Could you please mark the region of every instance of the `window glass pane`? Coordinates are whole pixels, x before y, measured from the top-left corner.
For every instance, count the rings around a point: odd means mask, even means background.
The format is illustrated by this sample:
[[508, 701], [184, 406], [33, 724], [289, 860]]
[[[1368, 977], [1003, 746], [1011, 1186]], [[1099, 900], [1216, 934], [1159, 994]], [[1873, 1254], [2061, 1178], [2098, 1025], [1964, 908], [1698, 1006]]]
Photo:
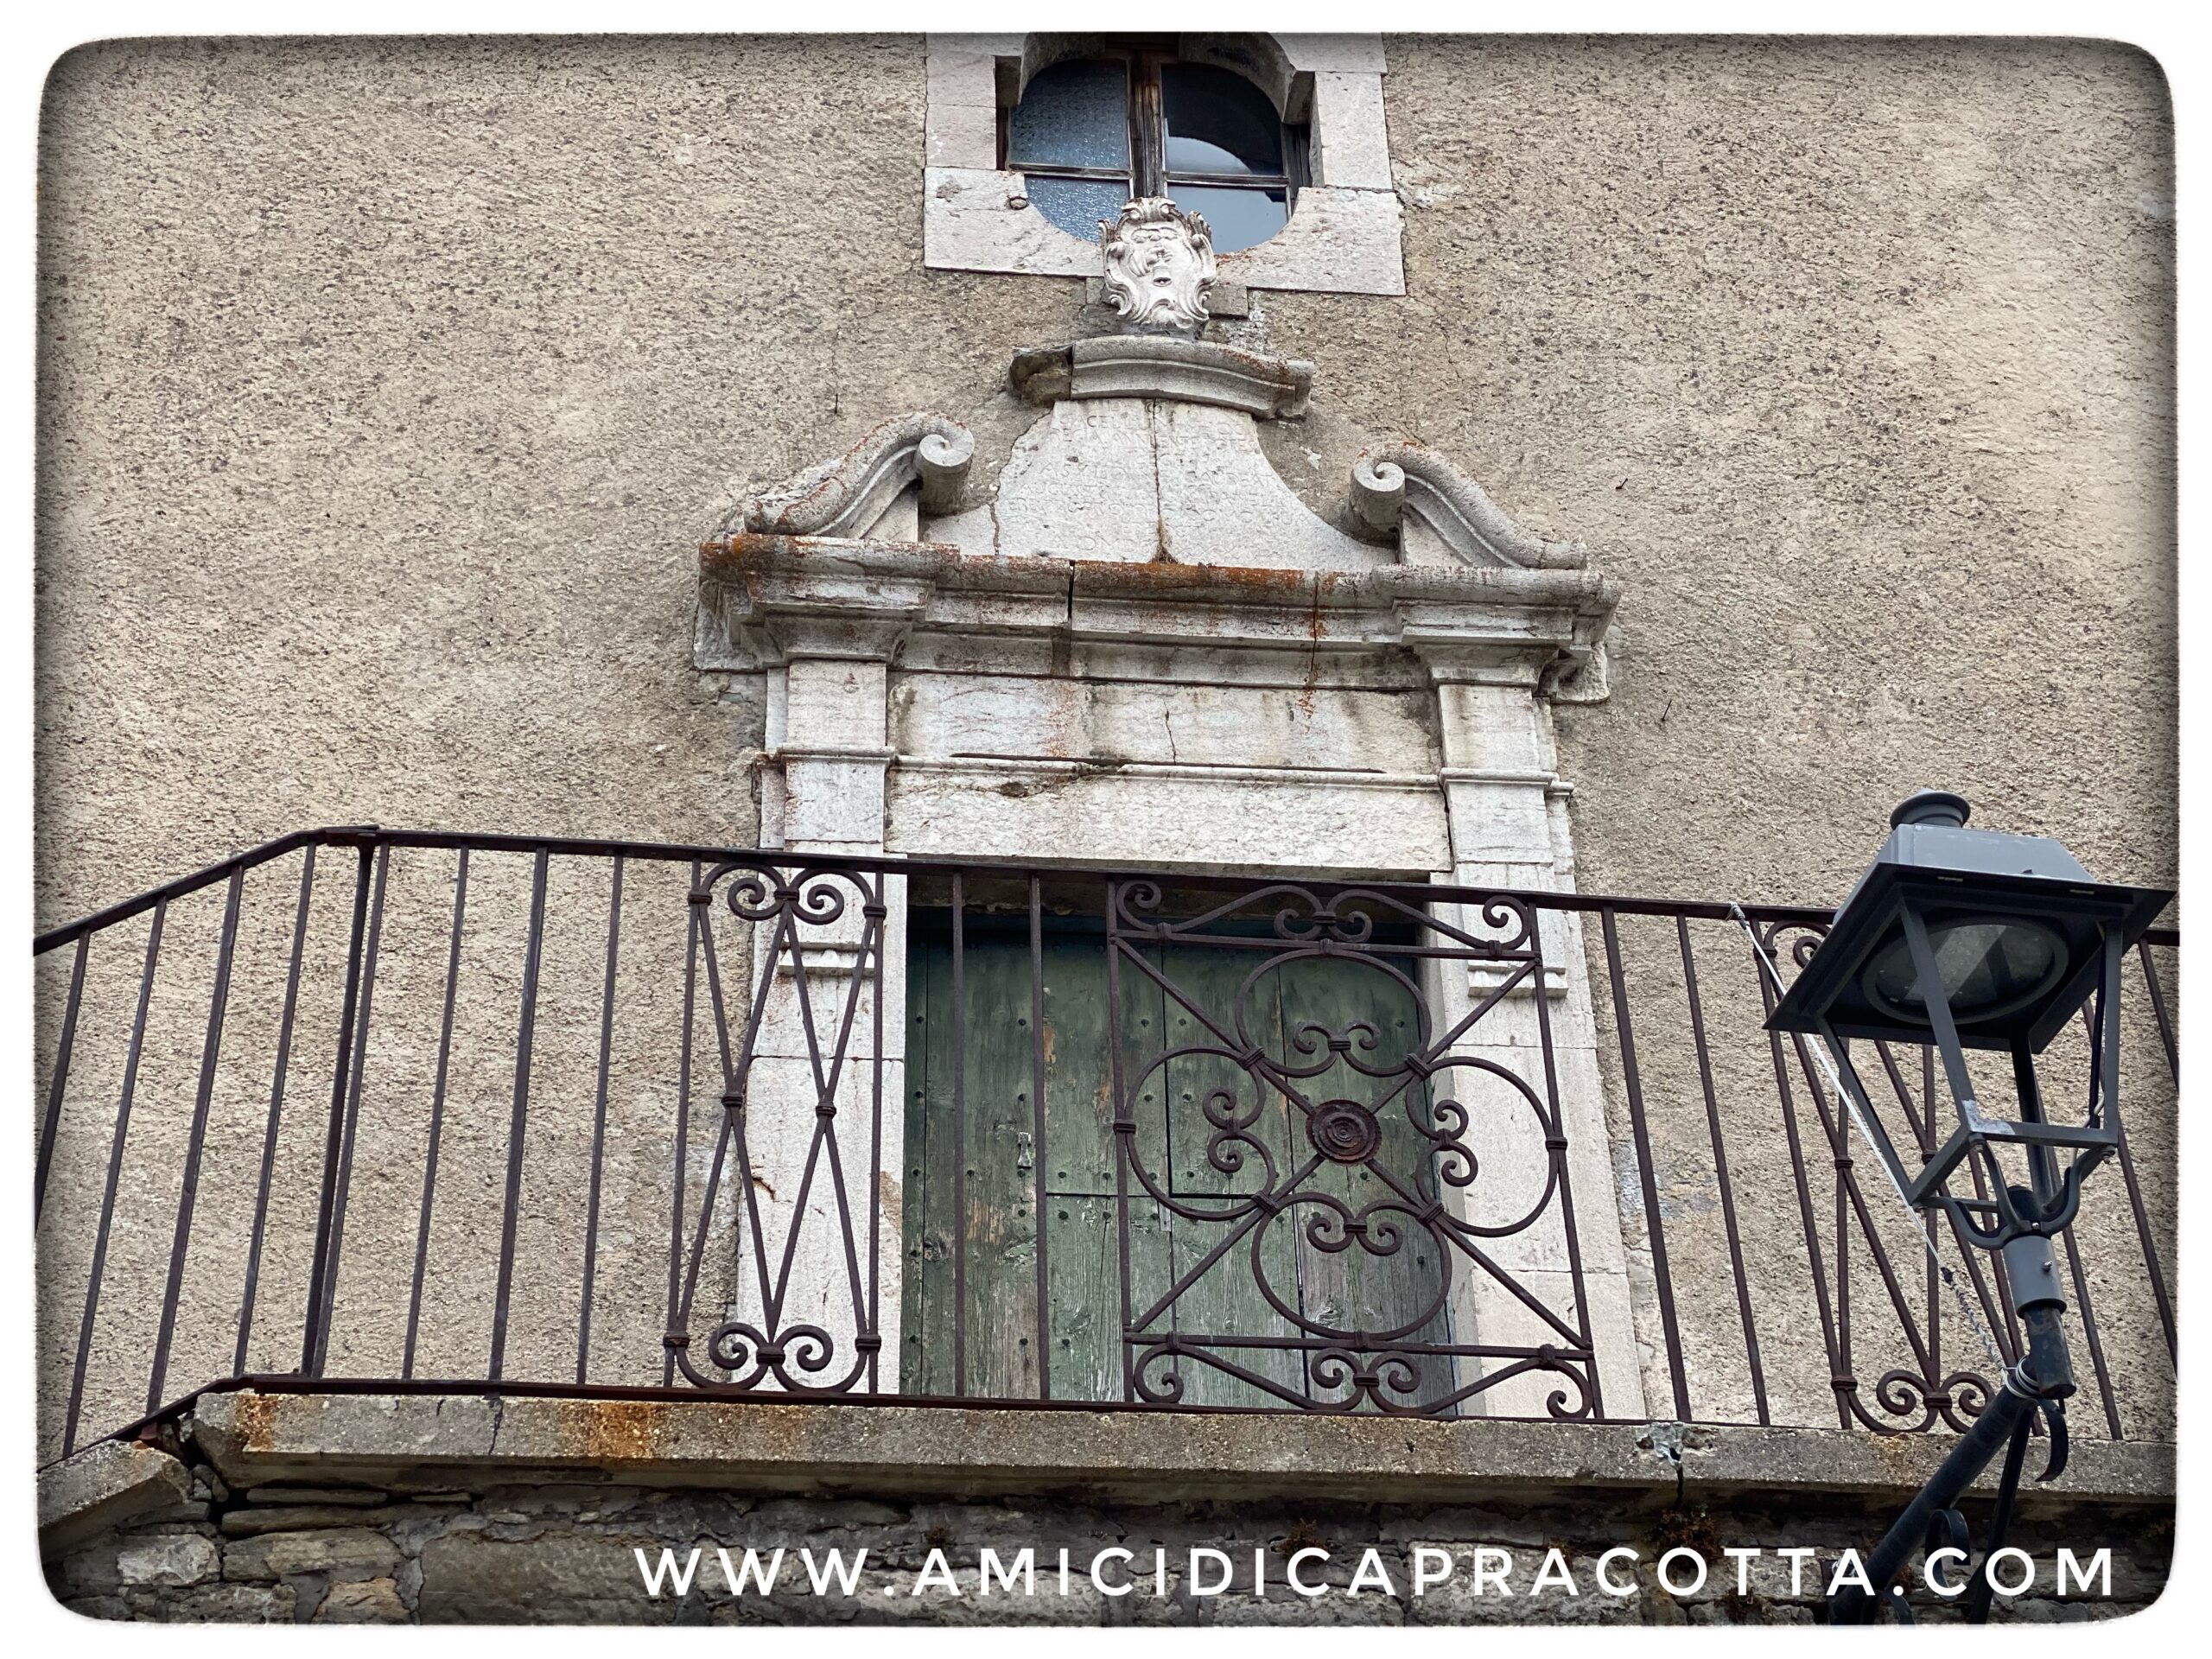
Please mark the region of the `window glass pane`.
[[1169, 171], [1276, 175], [1283, 173], [1280, 117], [1270, 101], [1255, 85], [1232, 72], [1205, 65], [1170, 63], [1161, 67], [1162, 99], [1166, 132], [1166, 164]]
[[1029, 176], [1024, 181], [1031, 204], [1052, 224], [1086, 241], [1096, 243], [1099, 236], [1098, 221], [1114, 219], [1132, 193], [1128, 181], [1108, 181]]
[[1129, 164], [1126, 66], [1119, 60], [1077, 60], [1062, 62], [1043, 71], [1032, 79], [1008, 122], [1008, 166], [1034, 165], [1127, 168]]
[[1234, 252], [1257, 245], [1281, 230], [1289, 218], [1285, 191], [1280, 188], [1240, 188], [1173, 184], [1168, 187], [1170, 197], [1186, 210], [1201, 213], [1207, 221], [1217, 253]]

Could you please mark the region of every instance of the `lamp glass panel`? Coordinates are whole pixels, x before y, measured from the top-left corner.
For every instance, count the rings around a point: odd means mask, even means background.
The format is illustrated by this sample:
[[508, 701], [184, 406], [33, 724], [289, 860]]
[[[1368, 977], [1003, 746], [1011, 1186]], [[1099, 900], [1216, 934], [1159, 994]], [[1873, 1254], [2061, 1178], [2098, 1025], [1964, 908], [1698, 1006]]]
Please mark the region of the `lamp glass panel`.
[[[2067, 964], [2067, 950], [2059, 936], [2041, 924], [2018, 919], [1980, 918], [1930, 925], [1928, 934], [1942, 983], [1955, 1020], [1965, 1023], [1996, 1018], [2027, 1005], [2055, 985]], [[1901, 934], [1877, 954], [1865, 977], [1864, 988], [1875, 1005], [1894, 1018], [1923, 1023], [1928, 1016], [1908, 942]]]

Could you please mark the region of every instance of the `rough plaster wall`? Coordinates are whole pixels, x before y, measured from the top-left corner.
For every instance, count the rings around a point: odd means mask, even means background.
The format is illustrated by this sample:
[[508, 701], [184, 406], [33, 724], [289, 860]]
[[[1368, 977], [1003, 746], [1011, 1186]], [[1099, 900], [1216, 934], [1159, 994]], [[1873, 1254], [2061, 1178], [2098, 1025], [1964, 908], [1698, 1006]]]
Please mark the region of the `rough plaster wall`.
[[2176, 868], [2171, 107], [2156, 64], [2132, 49], [2090, 42], [1463, 40], [1394, 42], [1388, 105], [1396, 180], [1409, 202], [1404, 302], [1278, 298], [1278, 332], [1313, 342], [1333, 399], [1376, 426], [1411, 425], [1551, 532], [1585, 541], [1622, 588], [1613, 702], [1560, 711], [1563, 772], [1575, 781], [1576, 854], [1588, 889], [1829, 901], [1849, 886], [1904, 793], [1937, 782], [1980, 802], [1988, 825], [2056, 835], [2107, 879], [2171, 882]]
[[[915, 39], [120, 43], [73, 53], [54, 72], [42, 132], [38, 910], [50, 924], [300, 823], [350, 822], [746, 842], [754, 829], [746, 761], [761, 718], [747, 690], [689, 670], [693, 545], [733, 488], [810, 465], [901, 409], [940, 409], [978, 427], [981, 478], [1035, 414], [1001, 390], [1010, 351], [1073, 332], [1077, 283], [922, 270], [918, 189], [924, 91]], [[1262, 294], [1238, 336], [1318, 361], [1315, 416], [1268, 435], [1275, 463], [1317, 509], [1338, 508], [1350, 457], [1375, 433], [1409, 433], [1440, 447], [1537, 531], [1584, 541], [1623, 587], [1611, 702], [1559, 714], [1585, 889], [1817, 900], [1840, 894], [1906, 790], [1939, 781], [1976, 798], [1989, 824], [2058, 834], [2101, 875], [2171, 880], [2175, 867], [2170, 110], [2155, 65], [2098, 44], [1427, 38], [1392, 41], [1387, 111], [1407, 226], [1405, 299]], [[2157, 1101], [2132, 1108], [2153, 1216], [2169, 1226], [2168, 1141]], [[1699, 1188], [1694, 1115], [1659, 1140], [1662, 1198]], [[1640, 1030], [1644, 1063], [1690, 1105], [1680, 1046]], [[1712, 1229], [1676, 1259], [1719, 1271]], [[2125, 1275], [2118, 1217], [2095, 1258]]]
[[[1585, 891], [1831, 901], [1847, 890], [1903, 794], [1932, 783], [1964, 791], [1988, 826], [2056, 835], [2105, 878], [2170, 884], [2177, 880], [2170, 107], [2157, 66], [2135, 51], [2089, 42], [1460, 41], [1393, 50], [1389, 108], [1396, 181], [1408, 200], [1408, 299], [1361, 333], [1358, 371], [1337, 338], [1313, 350], [1340, 407], [1370, 425], [1403, 424], [1455, 456], [1541, 530], [1584, 541], [1621, 587], [1610, 703], [1558, 709], [1561, 772], [1575, 782], [1575, 850]], [[1672, 943], [1625, 931], [1664, 1217], [1683, 1294], [1684, 1340], [1710, 1376], [1743, 1373]], [[2129, 1433], [2169, 1433], [2171, 1376], [2120, 1183], [2109, 1173], [2088, 1193], [2082, 1256]], [[1753, 1239], [1802, 1239], [1757, 1042], [1719, 1046], [1738, 1190]], [[2145, 1019], [2122, 1068], [2152, 1224], [2171, 1263], [2172, 1092]], [[1818, 1339], [1797, 1245], [1751, 1260], [1770, 1362]], [[1855, 1239], [1861, 1390], [1906, 1354]], [[1916, 1247], [1865, 1157], [1869, 1201], [1918, 1300]], [[1632, 1247], [1645, 1232], [1618, 1071], [1608, 1077]], [[1279, 296], [1275, 327], [1294, 339], [1318, 331], [1319, 300]], [[1743, 953], [1707, 953], [1707, 998], [1740, 985]], [[1832, 1256], [1833, 1187], [1816, 1139], [1815, 1206]], [[1990, 1369], [1948, 1304], [1948, 1362]], [[2101, 1433], [2101, 1413], [2085, 1398], [2076, 1421]]]
[[[56, 67], [43, 129], [39, 785], [41, 917], [56, 919], [297, 823], [363, 820], [677, 836], [740, 835], [741, 717], [715, 712], [686, 667], [691, 547], [718, 490], [810, 463], [895, 409], [988, 410], [1012, 347], [1068, 331], [1074, 283], [921, 270], [915, 185], [923, 93], [917, 41], [879, 39], [124, 43], [82, 48]], [[1896, 795], [1936, 779], [1983, 799], [1988, 822], [2062, 835], [2097, 873], [2154, 880], [2174, 874], [2170, 124], [2162, 77], [2140, 54], [2087, 44], [1427, 38], [1393, 43], [1388, 112], [1408, 227], [1408, 298], [1265, 296], [1273, 337], [1317, 359], [1328, 404], [1371, 430], [1417, 432], [1545, 530], [1585, 540], [1624, 586], [1614, 701], [1560, 715], [1586, 887], [1818, 899], [1842, 890]]]

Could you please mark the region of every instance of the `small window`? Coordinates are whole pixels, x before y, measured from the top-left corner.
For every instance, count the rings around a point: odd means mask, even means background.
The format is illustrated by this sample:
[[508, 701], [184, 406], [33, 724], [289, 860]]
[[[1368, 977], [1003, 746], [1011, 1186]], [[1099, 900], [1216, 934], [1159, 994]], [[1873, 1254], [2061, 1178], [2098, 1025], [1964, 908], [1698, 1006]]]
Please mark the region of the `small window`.
[[1131, 196], [1166, 196], [1207, 218], [1217, 251], [1232, 253], [1265, 241], [1286, 225], [1304, 175], [1305, 131], [1283, 124], [1272, 102], [1257, 86], [1230, 70], [1180, 60], [1168, 52], [1135, 49], [1110, 55], [1065, 60], [1038, 73], [1004, 122], [1002, 165], [1022, 173], [1030, 201], [1048, 221], [1089, 241]]

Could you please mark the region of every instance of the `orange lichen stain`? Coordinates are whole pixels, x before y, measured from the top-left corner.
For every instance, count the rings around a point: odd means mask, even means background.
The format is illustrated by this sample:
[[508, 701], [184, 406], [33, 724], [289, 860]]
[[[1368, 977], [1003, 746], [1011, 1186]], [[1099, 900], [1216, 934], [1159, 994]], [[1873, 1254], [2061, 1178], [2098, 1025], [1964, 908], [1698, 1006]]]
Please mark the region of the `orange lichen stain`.
[[236, 1397], [235, 1416], [241, 1450], [246, 1452], [264, 1452], [273, 1449], [275, 1438], [273, 1431], [276, 1402], [265, 1395], [250, 1391], [241, 1391]]
[[563, 1402], [557, 1421], [556, 1433], [562, 1454], [594, 1462], [643, 1461], [657, 1457], [663, 1436], [662, 1425], [670, 1407], [665, 1402], [604, 1400]]
[[1920, 1461], [1910, 1441], [1912, 1437], [1902, 1434], [1877, 1434], [1870, 1438], [1877, 1456], [1886, 1466], [1885, 1472], [1887, 1478], [1903, 1485], [1916, 1485], [1923, 1478]]

